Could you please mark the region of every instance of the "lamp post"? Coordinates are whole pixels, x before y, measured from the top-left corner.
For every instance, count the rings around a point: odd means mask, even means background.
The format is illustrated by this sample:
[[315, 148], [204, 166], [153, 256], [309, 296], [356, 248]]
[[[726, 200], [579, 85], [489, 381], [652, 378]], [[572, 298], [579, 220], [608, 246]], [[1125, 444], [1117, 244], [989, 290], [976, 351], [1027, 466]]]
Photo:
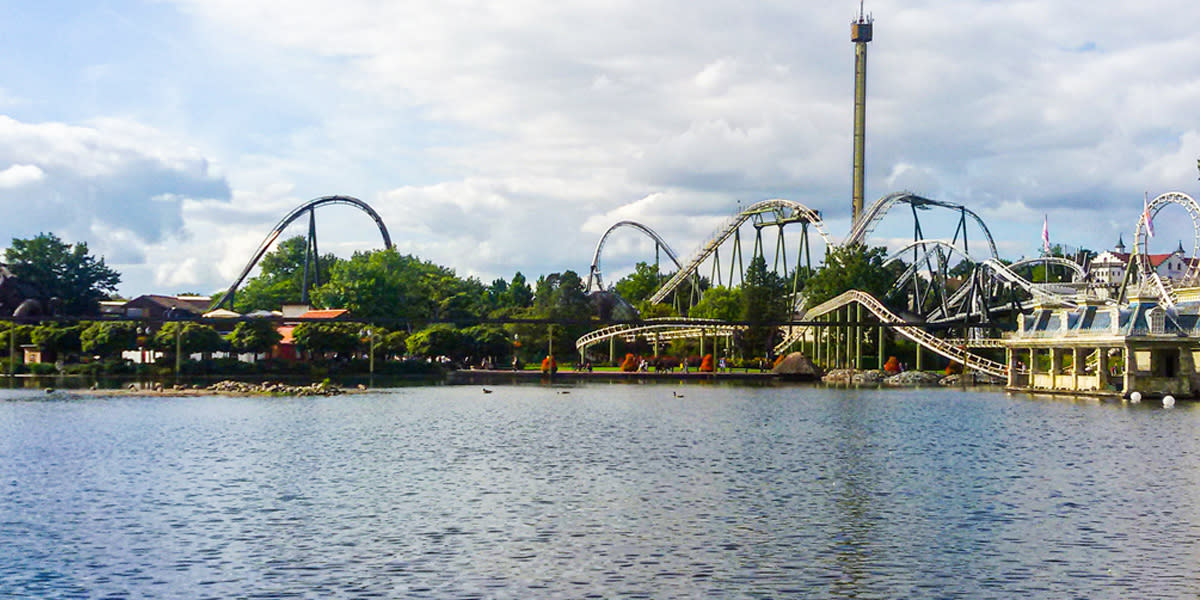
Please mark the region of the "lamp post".
[[146, 338], [149, 334], [150, 330], [148, 326], [141, 325], [136, 328], [136, 341], [139, 347], [139, 359], [137, 367], [137, 376], [138, 386], [142, 387], [142, 369], [146, 358], [145, 347]]
[[17, 321], [9, 321], [9, 372], [10, 376], [14, 376], [16, 371], [15, 334]]
[[179, 383], [179, 379], [181, 370], [182, 359], [181, 350], [181, 335], [183, 328], [183, 324], [176, 320], [176, 325], [175, 340], [176, 344], [175, 353], [175, 377], [176, 383]]
[[369, 368], [369, 383], [373, 388], [374, 360], [374, 328], [368, 327], [360, 331], [360, 337], [366, 337], [368, 340]]

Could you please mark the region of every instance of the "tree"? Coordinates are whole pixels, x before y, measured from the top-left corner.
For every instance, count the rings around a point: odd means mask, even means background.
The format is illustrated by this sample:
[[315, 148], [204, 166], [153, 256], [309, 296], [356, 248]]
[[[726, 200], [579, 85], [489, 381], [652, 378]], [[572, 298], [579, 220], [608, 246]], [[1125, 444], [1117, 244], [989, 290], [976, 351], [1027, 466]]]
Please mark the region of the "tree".
[[331, 271], [329, 282], [314, 291], [314, 301], [320, 306], [346, 308], [359, 318], [416, 321], [442, 318], [465, 319], [481, 317], [487, 313], [487, 288], [475, 278], [459, 279], [453, 270], [389, 249], [354, 253], [350, 260], [338, 262]]
[[306, 322], [297, 326], [293, 331], [293, 337], [298, 347], [308, 352], [318, 354], [334, 353], [340, 356], [346, 356], [357, 350], [361, 343], [359, 334], [360, 326], [353, 323], [326, 323]]
[[743, 336], [744, 350], [752, 354], [768, 355], [778, 325], [771, 324], [785, 320], [789, 315], [788, 287], [786, 280], [767, 268], [765, 258], [758, 256], [751, 260], [746, 270], [744, 282], [741, 289], [742, 303], [741, 320], [748, 322], [749, 326]]
[[460, 330], [449, 324], [442, 323], [432, 325], [409, 336], [406, 341], [409, 354], [428, 357], [445, 356], [457, 360], [464, 358], [469, 350], [469, 346]]
[[883, 263], [887, 260], [886, 249], [882, 247], [868, 248], [862, 243], [830, 249], [826, 255], [825, 264], [806, 282], [804, 290], [807, 308], [813, 307], [850, 290], [860, 290], [882, 300], [903, 270], [903, 266], [884, 267]]
[[85, 315], [98, 313], [98, 302], [116, 290], [116, 286], [120, 283], [120, 274], [106, 266], [104, 259], [91, 256], [85, 241], [71, 245], [64, 242], [52, 233], [42, 233], [31, 239], [13, 239], [11, 247], [5, 251], [5, 259], [9, 269], [15, 276], [40, 288], [48, 298], [59, 298], [62, 313], [73, 315]]
[[501, 360], [511, 354], [511, 343], [508, 336], [501, 327], [494, 325], [478, 325], [462, 329], [462, 334], [466, 343], [469, 347], [472, 356], [480, 358], [492, 357]]
[[[307, 243], [305, 236], [295, 236], [279, 243], [274, 250], [264, 255], [259, 262], [260, 273], [249, 280], [238, 291], [234, 301], [235, 310], [244, 313], [256, 310], [276, 310], [285, 303], [299, 303], [302, 293]], [[340, 261], [334, 254], [326, 254], [318, 259], [318, 268], [316, 274], [310, 274], [310, 278], [323, 282], [328, 281], [332, 267]]]
[[80, 334], [81, 348], [84, 353], [109, 358], [119, 357], [123, 350], [135, 348], [138, 344], [137, 335], [137, 324], [130, 322], [91, 322]]
[[701, 299], [689, 312], [690, 317], [717, 319], [725, 321], [736, 321], [741, 319], [742, 313], [742, 294], [741, 289], [734, 289], [722, 286], [716, 286], [705, 291]]
[[504, 297], [503, 306], [517, 308], [525, 308], [531, 306], [533, 302], [533, 291], [529, 285], [524, 275], [519, 271], [517, 271], [508, 286]]
[[376, 334], [375, 352], [385, 357], [390, 356], [402, 356], [407, 353], [407, 346], [406, 341], [408, 337], [407, 331], [401, 330], [396, 331], [383, 331]]
[[0, 321], [0, 354], [8, 356], [10, 337], [13, 345], [17, 353], [20, 353], [20, 346], [31, 343], [31, 337], [34, 327], [30, 325], [23, 325], [11, 322], [4, 322]]
[[151, 347], [172, 356], [178, 345], [184, 357], [194, 353], [201, 353], [206, 354], [227, 349], [228, 343], [213, 327], [200, 323], [174, 321], [165, 323], [156, 333], [151, 341]]
[[637, 262], [634, 272], [622, 278], [615, 283], [614, 288], [619, 295], [630, 303], [635, 305], [651, 297], [659, 288], [664, 280], [656, 264], [651, 265], [645, 262]]
[[550, 346], [549, 336], [553, 335], [553, 347], [556, 354], [565, 354], [574, 350], [574, 341], [590, 328], [592, 317], [592, 305], [583, 288], [583, 282], [574, 271], [568, 270], [561, 273], [552, 273], [541, 278], [537, 282], [533, 309], [524, 316], [553, 320], [556, 324], [519, 326], [515, 328], [527, 350], [527, 356], [537, 354]]
[[252, 353], [257, 355], [269, 352], [280, 342], [282, 336], [278, 331], [276, 323], [268, 320], [253, 320], [239, 322], [227, 337], [232, 349], [238, 352]]
[[61, 354], [78, 354], [81, 349], [81, 326], [62, 326], [56, 323], [50, 322], [36, 326], [31, 333], [31, 341], [43, 352], [55, 357]]

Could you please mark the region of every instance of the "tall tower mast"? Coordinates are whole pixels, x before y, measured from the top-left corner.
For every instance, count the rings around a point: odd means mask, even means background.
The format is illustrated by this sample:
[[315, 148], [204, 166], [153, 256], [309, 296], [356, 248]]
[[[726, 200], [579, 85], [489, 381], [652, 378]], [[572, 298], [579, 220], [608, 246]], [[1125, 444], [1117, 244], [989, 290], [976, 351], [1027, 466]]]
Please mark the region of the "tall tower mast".
[[852, 216], [853, 222], [857, 222], [863, 211], [865, 166], [866, 79], [867, 59], [867, 43], [872, 40], [873, 28], [873, 18], [863, 12], [862, 1], [860, 0], [860, 12], [858, 18], [851, 23], [851, 38], [855, 45], [855, 89], [854, 112]]

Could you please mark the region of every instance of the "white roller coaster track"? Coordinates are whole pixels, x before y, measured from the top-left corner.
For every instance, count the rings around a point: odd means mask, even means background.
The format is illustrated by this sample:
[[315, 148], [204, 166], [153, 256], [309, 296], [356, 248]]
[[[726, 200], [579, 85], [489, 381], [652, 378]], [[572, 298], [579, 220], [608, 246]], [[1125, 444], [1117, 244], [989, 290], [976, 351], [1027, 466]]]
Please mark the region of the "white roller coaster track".
[[743, 327], [731, 325], [724, 321], [715, 319], [687, 318], [651, 318], [642, 323], [614, 325], [590, 332], [577, 339], [575, 346], [579, 352], [592, 345], [613, 338], [631, 339], [639, 336], [654, 337], [664, 341], [682, 338], [729, 336]]
[[1174, 204], [1182, 207], [1186, 210], [1193, 225], [1193, 247], [1190, 255], [1193, 259], [1186, 274], [1182, 280], [1185, 285], [1195, 285], [1200, 277], [1200, 264], [1195, 259], [1200, 251], [1200, 205], [1189, 195], [1179, 192], [1168, 192], [1158, 196], [1147, 204], [1136, 226], [1134, 252], [1126, 273], [1136, 275], [1142, 291], [1149, 291], [1157, 295], [1165, 307], [1171, 308], [1177, 304], [1178, 299], [1172, 283], [1159, 275], [1149, 258], [1148, 247], [1148, 237], [1152, 236], [1147, 223], [1147, 214], [1151, 219], [1168, 204]]
[[[981, 357], [968, 351], [962, 346], [938, 338], [929, 333], [916, 324], [908, 324], [868, 293], [856, 290], [850, 290], [805, 312], [804, 320], [810, 320], [851, 304], [857, 303], [863, 306], [882, 322], [892, 327], [895, 331], [923, 347], [939, 355], [964, 365], [968, 368], [997, 377], [1008, 378], [1008, 369], [1004, 364]], [[780, 352], [787, 347], [782, 342], [775, 351]], [[794, 337], [789, 341], [794, 342]]]
[[712, 255], [714, 251], [747, 221], [755, 215], [770, 211], [792, 212], [786, 216], [789, 220], [804, 221], [812, 224], [827, 246], [833, 246], [833, 241], [824, 229], [819, 213], [797, 202], [780, 199], [772, 199], [756, 203], [735, 215], [714, 233], [711, 239], [702, 246], [685, 266], [681, 268], [649, 299], [649, 303], [654, 304], [661, 302], [686, 279], [694, 274], [699, 266]]

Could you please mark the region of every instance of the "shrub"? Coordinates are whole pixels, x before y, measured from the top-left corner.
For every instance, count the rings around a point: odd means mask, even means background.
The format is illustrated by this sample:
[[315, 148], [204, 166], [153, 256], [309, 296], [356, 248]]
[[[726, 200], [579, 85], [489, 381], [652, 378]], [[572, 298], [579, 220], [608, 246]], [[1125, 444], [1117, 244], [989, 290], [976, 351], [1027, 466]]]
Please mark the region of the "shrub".
[[884, 371], [891, 374], [900, 373], [900, 366], [899, 362], [895, 356], [889, 356], [883, 368]]
[[632, 353], [627, 353], [623, 361], [620, 366], [620, 370], [624, 372], [631, 372], [636, 371], [640, 363]]
[[57, 369], [55, 365], [51, 363], [28, 363], [27, 367], [30, 373], [36, 375], [51, 375], [57, 373]]

